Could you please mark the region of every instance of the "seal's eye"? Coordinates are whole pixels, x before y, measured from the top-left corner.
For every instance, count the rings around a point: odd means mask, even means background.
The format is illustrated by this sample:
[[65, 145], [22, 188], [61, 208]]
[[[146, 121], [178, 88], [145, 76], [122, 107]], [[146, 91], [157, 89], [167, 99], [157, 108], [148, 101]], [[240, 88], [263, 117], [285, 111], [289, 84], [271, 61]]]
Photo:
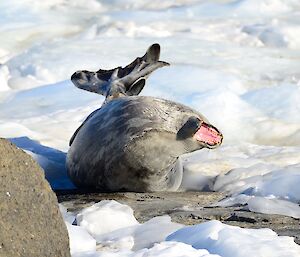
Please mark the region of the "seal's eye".
[[177, 134], [177, 139], [179, 140], [183, 140], [193, 136], [200, 127], [202, 122], [198, 117], [192, 116], [193, 117], [189, 117], [189, 118], [185, 123], [179, 130]]

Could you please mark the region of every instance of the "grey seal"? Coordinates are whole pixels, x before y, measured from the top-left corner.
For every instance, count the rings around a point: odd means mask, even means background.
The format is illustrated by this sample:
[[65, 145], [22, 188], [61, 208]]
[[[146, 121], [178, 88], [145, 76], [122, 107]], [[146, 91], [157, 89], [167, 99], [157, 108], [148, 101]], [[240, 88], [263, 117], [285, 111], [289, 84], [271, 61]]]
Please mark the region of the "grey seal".
[[200, 113], [184, 105], [168, 100], [146, 96], [138, 96], [145, 85], [146, 79], [152, 71], [170, 64], [159, 61], [160, 49], [159, 44], [152, 44], [143, 57], [138, 57], [130, 64], [123, 68], [119, 67], [111, 70], [100, 70], [96, 72], [84, 71], [76, 71], [71, 78], [72, 82], [79, 88], [104, 95], [105, 101], [101, 107], [90, 114], [83, 123], [75, 132], [71, 139], [66, 163], [69, 176], [76, 186], [80, 188], [96, 189], [102, 191], [134, 191], [138, 192], [161, 191], [176, 191], [180, 186], [182, 179], [182, 169], [178, 163], [179, 156], [204, 148], [215, 148], [221, 144], [223, 137], [220, 131], [215, 127]]

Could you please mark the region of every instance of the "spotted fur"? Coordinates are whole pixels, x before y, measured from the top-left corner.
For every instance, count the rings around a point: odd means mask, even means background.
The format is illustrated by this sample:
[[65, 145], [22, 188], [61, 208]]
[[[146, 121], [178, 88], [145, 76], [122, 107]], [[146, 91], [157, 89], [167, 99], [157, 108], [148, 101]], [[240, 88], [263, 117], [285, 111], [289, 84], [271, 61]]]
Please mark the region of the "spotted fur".
[[[192, 132], [200, 126], [202, 122], [209, 124], [206, 118], [196, 111], [184, 105], [170, 101], [153, 97], [137, 96], [145, 84], [145, 77], [158, 67], [165, 63], [159, 61], [159, 45], [152, 45], [143, 57], [139, 57], [128, 66], [107, 71], [100, 70], [88, 79], [88, 71], [83, 71], [78, 75], [72, 76], [72, 80], [79, 88], [106, 95], [105, 105], [91, 113], [83, 123], [75, 132], [70, 141], [70, 148], [67, 155], [67, 168], [69, 176], [78, 187], [97, 189], [103, 191], [135, 191], [139, 192], [154, 191], [174, 191], [178, 189], [181, 183], [183, 170], [178, 161], [179, 156], [206, 147], [212, 148], [217, 146], [210, 146], [193, 138]], [[95, 75], [101, 82], [93, 84], [95, 80]], [[85, 77], [84, 83], [79, 81]]]

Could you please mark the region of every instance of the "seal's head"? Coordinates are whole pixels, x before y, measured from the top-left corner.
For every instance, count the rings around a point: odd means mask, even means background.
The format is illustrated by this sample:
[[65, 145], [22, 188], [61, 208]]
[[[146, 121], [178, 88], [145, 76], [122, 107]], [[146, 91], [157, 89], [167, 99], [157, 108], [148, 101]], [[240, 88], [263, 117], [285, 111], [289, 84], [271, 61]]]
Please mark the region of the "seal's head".
[[177, 140], [185, 140], [189, 139], [193, 140], [194, 143], [197, 142], [197, 144], [203, 147], [209, 148], [211, 149], [215, 148], [221, 144], [223, 139], [223, 136], [219, 130], [215, 127], [207, 122], [204, 118], [192, 116], [186, 122], [179, 130], [177, 134]]
[[71, 77], [71, 79], [75, 86], [81, 89], [100, 94], [106, 97], [104, 104], [111, 100], [119, 97], [126, 96], [138, 95], [145, 85], [146, 79], [153, 71], [161, 67], [168, 66], [168, 62], [159, 61], [160, 51], [160, 44], [153, 44], [148, 49], [145, 55], [137, 58], [131, 63], [124, 68], [120, 67], [109, 70], [103, 70], [101, 69], [96, 72], [93, 72], [84, 70], [75, 72]]

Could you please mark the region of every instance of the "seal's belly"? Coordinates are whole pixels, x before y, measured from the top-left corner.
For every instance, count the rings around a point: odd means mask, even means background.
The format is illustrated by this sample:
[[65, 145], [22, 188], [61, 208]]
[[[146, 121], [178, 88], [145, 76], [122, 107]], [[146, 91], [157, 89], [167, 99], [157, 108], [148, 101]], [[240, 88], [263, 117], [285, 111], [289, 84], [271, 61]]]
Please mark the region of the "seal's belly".
[[103, 137], [89, 134], [88, 138], [83, 137], [91, 128], [86, 123], [87, 127], [82, 129], [75, 140], [70, 149], [67, 160], [69, 169], [75, 176], [70, 174], [76, 184], [82, 187], [95, 187], [104, 190], [121, 191], [119, 190], [144, 191], [158, 191], [167, 190], [173, 186], [169, 182], [169, 173], [180, 154], [179, 150], [182, 145], [175, 140], [176, 135], [166, 131], [158, 131], [154, 129], [150, 129], [146, 130], [141, 133], [131, 134], [134, 136], [121, 136], [113, 132], [117, 136]]

